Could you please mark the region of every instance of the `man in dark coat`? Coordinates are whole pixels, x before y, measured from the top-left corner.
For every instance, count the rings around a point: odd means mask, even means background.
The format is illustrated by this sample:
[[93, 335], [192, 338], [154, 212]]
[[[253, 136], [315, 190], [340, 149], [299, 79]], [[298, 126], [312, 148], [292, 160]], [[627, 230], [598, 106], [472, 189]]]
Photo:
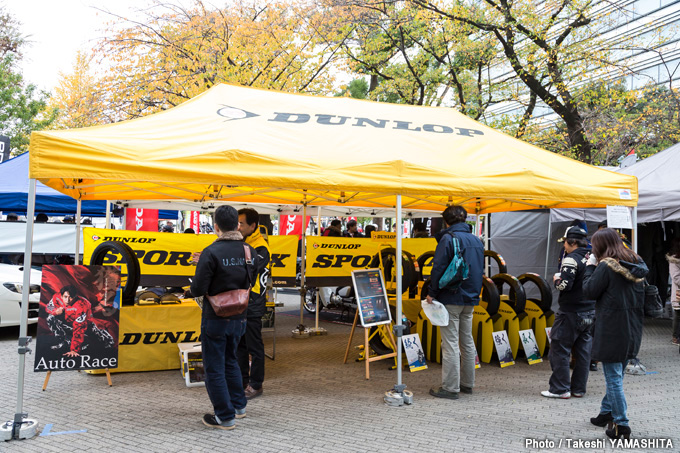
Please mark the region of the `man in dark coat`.
[[[472, 335], [472, 321], [474, 306], [478, 305], [483, 278], [484, 257], [483, 259], [484, 246], [480, 239], [472, 234], [466, 222], [467, 213], [463, 206], [448, 206], [441, 215], [447, 228], [439, 232], [435, 237], [438, 242], [435, 252], [427, 301], [429, 303], [436, 299], [445, 306], [449, 314], [449, 325], [440, 327], [442, 346], [442, 385], [431, 389], [430, 394], [438, 398], [458, 399], [460, 392], [471, 393], [474, 386], [476, 349]], [[450, 286], [440, 287], [440, 280], [454, 257], [454, 241], [458, 242], [458, 247], [464, 260], [468, 267], [468, 276], [460, 286], [454, 288]]]

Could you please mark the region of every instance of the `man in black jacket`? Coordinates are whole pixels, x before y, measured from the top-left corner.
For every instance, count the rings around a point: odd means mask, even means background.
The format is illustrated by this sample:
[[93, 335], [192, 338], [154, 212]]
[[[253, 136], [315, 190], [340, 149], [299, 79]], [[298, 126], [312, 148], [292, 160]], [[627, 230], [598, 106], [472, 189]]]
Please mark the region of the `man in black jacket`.
[[266, 309], [266, 291], [269, 272], [270, 252], [266, 241], [259, 230], [259, 215], [257, 211], [251, 208], [245, 208], [238, 211], [239, 229], [245, 239], [246, 243], [252, 246], [256, 250], [257, 256], [257, 275], [251, 291], [247, 313], [247, 329], [238, 346], [238, 357], [241, 370], [246, 397], [251, 399], [261, 395], [263, 391], [262, 387], [265, 373], [265, 354], [261, 331], [262, 327], [262, 318]]
[[[235, 419], [245, 417], [247, 403], [236, 353], [237, 346], [246, 329], [246, 312], [229, 317], [218, 317], [209, 301], [205, 297], [202, 307], [201, 340], [206, 389], [214, 409], [214, 414], [205, 414], [202, 421], [207, 427], [229, 430], [235, 428]], [[218, 239], [193, 258], [198, 261], [190, 291], [195, 296], [216, 295], [223, 292], [238, 289], [246, 289], [254, 279], [254, 265], [246, 260], [242, 235], [238, 231], [238, 215], [234, 208], [226, 205], [218, 207], [214, 214], [215, 228]], [[250, 248], [250, 254], [256, 266], [257, 259], [255, 250], [249, 246], [245, 246]]]
[[[551, 340], [549, 356], [552, 372], [549, 382], [549, 390], [540, 392], [545, 397], [567, 399], [571, 397], [582, 397], [585, 393], [589, 374], [593, 327], [595, 312], [595, 301], [585, 299], [583, 292], [583, 280], [589, 254], [586, 231], [577, 226], [571, 226], [560, 240], [564, 242], [565, 255], [561, 263], [560, 272], [554, 275], [554, 285], [560, 292], [558, 301], [559, 307], [550, 335]], [[570, 360], [572, 353], [575, 359], [573, 372], [570, 380]]]

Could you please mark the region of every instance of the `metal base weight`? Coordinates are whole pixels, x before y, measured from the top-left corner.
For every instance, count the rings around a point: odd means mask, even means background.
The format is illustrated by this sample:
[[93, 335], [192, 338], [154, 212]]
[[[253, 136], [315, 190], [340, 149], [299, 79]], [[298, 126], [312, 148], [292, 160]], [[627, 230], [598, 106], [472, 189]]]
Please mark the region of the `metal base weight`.
[[300, 339], [305, 338], [309, 338], [310, 336], [310, 329], [306, 328], [303, 327], [305, 326], [299, 326], [299, 327], [293, 330], [292, 333], [292, 337]]
[[28, 418], [23, 418], [18, 433], [18, 437], [13, 437], [14, 431], [14, 421], [8, 421], [0, 425], [0, 440], [7, 441], [14, 439], [12, 438], [21, 439], [27, 439], [36, 436], [38, 427], [39, 425], [37, 420]]
[[402, 390], [404, 391], [400, 393], [393, 390], [384, 393], [384, 401], [386, 405], [393, 407], [399, 407], [405, 405], [409, 405], [413, 404], [413, 393], [407, 390]]

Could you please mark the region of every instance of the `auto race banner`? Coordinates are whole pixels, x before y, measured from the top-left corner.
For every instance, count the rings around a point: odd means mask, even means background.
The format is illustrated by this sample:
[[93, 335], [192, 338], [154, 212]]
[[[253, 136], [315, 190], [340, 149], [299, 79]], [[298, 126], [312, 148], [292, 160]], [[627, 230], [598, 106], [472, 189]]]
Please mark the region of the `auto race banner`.
[[[382, 242], [364, 238], [356, 238], [318, 237], [307, 237], [306, 275], [305, 273], [306, 283], [310, 286], [328, 286], [351, 285], [351, 273], [354, 270], [369, 268], [381, 249], [396, 246], [396, 240], [388, 239]], [[409, 238], [402, 241], [403, 250], [410, 253], [415, 260], [427, 252], [436, 250], [436, 240], [432, 238]], [[425, 264], [425, 275], [429, 275], [432, 263], [430, 258]]]
[[[141, 276], [140, 286], [189, 286], [189, 278], [194, 276], [196, 267], [191, 263], [191, 256], [193, 252], [201, 251], [216, 239], [215, 235], [201, 235], [134, 231], [85, 228], [83, 232], [84, 246], [84, 263], [88, 265], [93, 252], [97, 246], [106, 241], [118, 241], [128, 244], [135, 253], [139, 261]], [[272, 281], [275, 286], [294, 286], [296, 273], [297, 236], [268, 236], [269, 247], [270, 245]], [[123, 260], [120, 254], [108, 253], [103, 264], [110, 265], [121, 265]]]
[[112, 266], [58, 265], [45, 265], [42, 269], [41, 291], [34, 371], [85, 370], [116, 368], [118, 359], [119, 317], [120, 307], [120, 269]]

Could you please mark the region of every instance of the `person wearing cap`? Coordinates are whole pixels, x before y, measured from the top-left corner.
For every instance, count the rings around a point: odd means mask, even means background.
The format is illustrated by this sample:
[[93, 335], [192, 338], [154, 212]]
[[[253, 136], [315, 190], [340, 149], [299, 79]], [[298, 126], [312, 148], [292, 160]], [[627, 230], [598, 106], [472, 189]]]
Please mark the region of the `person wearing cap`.
[[[544, 397], [565, 399], [584, 396], [590, 369], [590, 358], [595, 311], [595, 301], [585, 299], [582, 287], [587, 261], [590, 256], [586, 231], [578, 226], [570, 226], [559, 241], [564, 243], [565, 256], [562, 261], [559, 273], [555, 274], [553, 279], [555, 287], [560, 293], [558, 301], [559, 307], [550, 333], [551, 343], [549, 356], [552, 372], [549, 382], [549, 390], [540, 392]], [[573, 353], [574, 359], [574, 368], [570, 378], [570, 359]]]

